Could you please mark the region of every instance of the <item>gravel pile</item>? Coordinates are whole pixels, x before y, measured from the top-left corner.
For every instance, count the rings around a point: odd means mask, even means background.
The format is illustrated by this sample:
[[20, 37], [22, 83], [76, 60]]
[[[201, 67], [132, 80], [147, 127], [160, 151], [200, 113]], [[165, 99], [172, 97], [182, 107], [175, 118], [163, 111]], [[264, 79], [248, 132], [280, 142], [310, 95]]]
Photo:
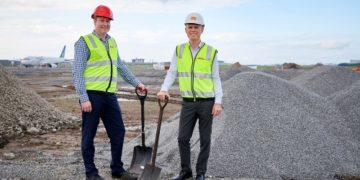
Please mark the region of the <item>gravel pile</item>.
[[55, 131], [61, 128], [65, 128], [79, 122], [79, 120], [58, 110], [53, 106], [42, 98], [13, 75], [9, 73], [1, 66], [0, 67], [0, 108], [0, 142], [5, 141], [11, 138], [23, 135], [27, 133], [34, 134], [38, 134]]
[[303, 72], [304, 74], [304, 70], [302, 69], [287, 69], [283, 70], [264, 70], [260, 72], [262, 72], [276, 76], [283, 79], [290, 80], [302, 74]]
[[[220, 117], [214, 119], [213, 125], [212, 146], [207, 175], [217, 179], [335, 179], [334, 175], [360, 176], [360, 161], [359, 118], [360, 80], [355, 82], [353, 73], [343, 69], [335, 69], [326, 66], [292, 76], [290, 70], [285, 73], [278, 73], [246, 72], [238, 73], [233, 77], [223, 83], [224, 95], [223, 103], [224, 111]], [[46, 179], [84, 179], [81, 153], [77, 151], [61, 159], [46, 156], [38, 162], [12, 162], [0, 159], [0, 178]], [[2, 112], [9, 106], [17, 105], [23, 110], [16, 112], [22, 114], [28, 112], [24, 118], [36, 125], [45, 118], [29, 115], [44, 112], [55, 113], [49, 104], [24, 86], [17, 80], [0, 68], [0, 77], [1, 83], [6, 85], [0, 87], [0, 92], [7, 96], [0, 96], [0, 119], [9, 118], [9, 112], [5, 118]], [[179, 113], [162, 124], [159, 146], [156, 162], [157, 166], [162, 168], [161, 179], [167, 179], [178, 173], [180, 169], [180, 162], [177, 141]], [[108, 143], [97, 144], [95, 160], [101, 174], [110, 179], [109, 165], [111, 152]], [[133, 153], [133, 147], [141, 144], [141, 135], [124, 145], [123, 160], [125, 167], [129, 167]], [[199, 150], [199, 139], [198, 126], [196, 126], [191, 142], [193, 172]], [[323, 85], [327, 85], [333, 92], [326, 99], [319, 95], [320, 87], [310, 88], [316, 82], [321, 82], [318, 76], [325, 78]], [[146, 125], [146, 145], [152, 147], [155, 139], [156, 127]], [[334, 81], [346, 81], [341, 89], [336, 82], [335, 88], [330, 88], [334, 83], [329, 83], [330, 79]], [[3, 101], [12, 94], [16, 94], [16, 98], [10, 99], [17, 102]], [[296, 79], [297, 84], [305, 85], [306, 89], [285, 79]], [[42, 113], [42, 117], [47, 117], [47, 124], [54, 124], [53, 120]], [[10, 121], [16, 125], [18, 121], [11, 117]], [[0, 128], [4, 127], [4, 122], [0, 122]], [[12, 112], [13, 116], [18, 115]]]
[[219, 177], [239, 178], [243, 177], [273, 179], [282, 178], [309, 179], [331, 179], [336, 174], [345, 175], [359, 175], [360, 159], [359, 142], [352, 138], [352, 133], [341, 114], [333, 103], [287, 81], [261, 72], [252, 72], [250, 73], [240, 73], [224, 83], [224, 99], [223, 104], [227, 118], [221, 119], [225, 122], [223, 131], [213, 144], [211, 156], [209, 163], [209, 174]]
[[292, 79], [293, 82], [310, 90], [324, 97], [328, 96], [336, 92], [344, 89], [348, 87], [352, 84], [360, 79], [360, 73], [353, 71], [349, 68], [345, 67], [333, 66], [319, 66], [311, 70], [306, 71], [300, 75]]
[[[224, 113], [218, 118], [214, 119], [212, 151], [209, 161], [209, 169], [207, 174], [212, 177], [219, 178], [223, 177], [232, 179], [251, 178], [279, 179], [283, 178], [310, 179], [334, 179], [335, 174], [344, 175], [359, 175], [360, 159], [359, 141], [354, 139], [354, 135], [338, 108], [334, 103], [310, 91], [278, 77], [260, 72], [245, 72], [236, 75], [224, 83], [223, 87], [224, 91]], [[162, 167], [162, 178], [166, 179], [178, 173], [180, 167], [177, 140], [179, 117], [175, 116], [169, 121], [163, 124], [160, 139], [157, 161], [157, 166]], [[199, 141], [198, 127], [196, 127], [191, 141], [192, 151], [192, 163], [194, 172], [199, 146]], [[124, 151], [124, 161], [130, 163], [134, 146], [141, 144], [142, 139], [138, 138], [126, 144]], [[147, 129], [147, 146], [152, 146], [154, 141], [155, 127]], [[300, 76], [301, 72], [295, 71], [299, 73], [293, 76]]]
[[[161, 179], [168, 179], [179, 173], [180, 169], [180, 158], [178, 148], [177, 138], [178, 132], [179, 118], [180, 112], [162, 123], [162, 124], [158, 150], [158, 155], [156, 159], [156, 165], [162, 168], [161, 175]], [[190, 142], [192, 151], [191, 154], [192, 159], [191, 159], [194, 171], [195, 171], [195, 166], [200, 147], [198, 125], [196, 125], [194, 131], [193, 135]], [[125, 163], [130, 163], [132, 158], [133, 151], [133, 147], [141, 144], [141, 135], [135, 139], [129, 142], [124, 146], [123, 155], [123, 159]], [[215, 118], [213, 124], [212, 140], [217, 138], [223, 130], [224, 126], [224, 121], [219, 121], [219, 118]], [[154, 141], [155, 141], [156, 127], [147, 127], [146, 134], [146, 146], [153, 147]], [[130, 164], [126, 164], [126, 166], [130, 166]]]
[[353, 85], [348, 88], [338, 92], [328, 97], [331, 101], [336, 102], [335, 103], [345, 119], [347, 123], [349, 128], [351, 128], [356, 139], [360, 140], [360, 81], [356, 81], [358, 82], [353, 83]]
[[244, 65], [240, 65], [240, 63], [238, 62], [233, 64], [232, 64], [230, 68], [224, 72], [220, 72], [220, 76], [222, 81], [225, 81], [229, 79], [237, 74], [241, 72], [245, 72], [254, 71], [256, 70], [250, 68], [250, 67]]

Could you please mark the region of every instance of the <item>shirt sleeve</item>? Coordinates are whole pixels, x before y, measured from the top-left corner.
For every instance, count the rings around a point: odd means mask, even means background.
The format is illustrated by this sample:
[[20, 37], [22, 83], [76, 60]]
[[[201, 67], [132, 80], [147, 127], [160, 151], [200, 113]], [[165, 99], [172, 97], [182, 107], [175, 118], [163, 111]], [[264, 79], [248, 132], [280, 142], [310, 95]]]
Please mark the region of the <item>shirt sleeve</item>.
[[166, 91], [166, 93], [173, 84], [177, 76], [177, 69], [176, 56], [176, 52], [174, 52], [172, 60], [170, 64], [170, 66], [168, 70], [164, 81], [161, 87], [161, 91]]
[[118, 72], [123, 79], [128, 83], [135, 87], [136, 87], [141, 83], [133, 74], [124, 63], [121, 62], [121, 59], [118, 53], [117, 68]]
[[215, 88], [215, 103], [221, 104], [222, 102], [223, 93], [222, 88], [221, 81], [219, 73], [219, 65], [217, 57], [217, 55], [216, 54], [213, 63], [212, 72], [212, 76]]
[[74, 59], [72, 73], [73, 78], [73, 82], [76, 92], [79, 96], [81, 104], [82, 103], [88, 101], [89, 101], [89, 99], [85, 86], [85, 79], [83, 74], [84, 70], [86, 67], [87, 60], [89, 56], [89, 51], [87, 46], [83, 38], [81, 38], [75, 43], [74, 48], [75, 48], [74, 53]]

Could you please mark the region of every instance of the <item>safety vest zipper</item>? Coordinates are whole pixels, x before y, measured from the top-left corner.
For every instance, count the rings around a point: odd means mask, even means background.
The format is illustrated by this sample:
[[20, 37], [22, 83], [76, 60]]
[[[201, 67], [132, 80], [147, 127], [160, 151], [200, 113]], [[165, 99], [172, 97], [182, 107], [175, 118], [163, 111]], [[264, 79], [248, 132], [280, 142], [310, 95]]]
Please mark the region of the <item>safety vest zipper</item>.
[[[191, 73], [191, 90], [193, 94], [193, 99], [195, 103], [196, 100], [196, 96], [194, 86], [194, 73], [195, 61], [198, 54], [200, 52], [204, 45], [197, 51], [197, 52], [194, 58], [192, 56], [192, 60]], [[190, 52], [192, 52], [191, 49], [190, 45], [189, 48]]]
[[107, 49], [107, 54], [109, 58], [110, 62], [110, 78], [108, 87], [106, 88], [106, 92], [108, 92], [108, 91], [111, 86], [112, 79], [113, 75], [113, 70], [112, 59], [110, 55], [109, 49]]

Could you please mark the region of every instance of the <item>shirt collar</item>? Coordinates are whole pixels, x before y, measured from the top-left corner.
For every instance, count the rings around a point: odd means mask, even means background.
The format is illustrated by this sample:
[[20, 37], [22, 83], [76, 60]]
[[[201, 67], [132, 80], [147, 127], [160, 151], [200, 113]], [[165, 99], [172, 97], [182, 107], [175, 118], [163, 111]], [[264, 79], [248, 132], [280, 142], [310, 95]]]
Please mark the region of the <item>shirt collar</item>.
[[[102, 40], [98, 35], [95, 30], [92, 32], [92, 33], [101, 40]], [[111, 38], [110, 35], [106, 34], [105, 39], [107, 41]]]
[[[200, 42], [197, 48], [195, 49], [197, 49], [201, 48], [204, 44], [204, 42], [200, 41]], [[191, 48], [191, 45], [189, 41], [190, 46]]]

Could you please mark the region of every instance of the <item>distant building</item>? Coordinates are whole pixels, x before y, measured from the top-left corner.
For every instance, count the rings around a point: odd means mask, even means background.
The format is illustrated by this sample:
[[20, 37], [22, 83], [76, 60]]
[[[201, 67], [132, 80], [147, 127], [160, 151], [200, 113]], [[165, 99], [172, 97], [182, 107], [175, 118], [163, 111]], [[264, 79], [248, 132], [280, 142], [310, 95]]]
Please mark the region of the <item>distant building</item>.
[[225, 64], [225, 61], [223, 60], [218, 60], [218, 63], [221, 64]]
[[252, 69], [255, 69], [256, 70], [258, 65], [245, 65]]
[[153, 69], [158, 70], [168, 70], [170, 66], [170, 62], [162, 62], [158, 63], [154, 63], [153, 65]]
[[19, 66], [20, 65], [20, 61], [14, 60], [8, 60], [0, 59], [0, 65], [7, 66]]
[[142, 58], [134, 58], [133, 60], [132, 58], [132, 63], [138, 63], [136, 64], [144, 63], [144, 59]]
[[350, 60], [350, 63], [353, 64], [360, 64], [360, 60]]

